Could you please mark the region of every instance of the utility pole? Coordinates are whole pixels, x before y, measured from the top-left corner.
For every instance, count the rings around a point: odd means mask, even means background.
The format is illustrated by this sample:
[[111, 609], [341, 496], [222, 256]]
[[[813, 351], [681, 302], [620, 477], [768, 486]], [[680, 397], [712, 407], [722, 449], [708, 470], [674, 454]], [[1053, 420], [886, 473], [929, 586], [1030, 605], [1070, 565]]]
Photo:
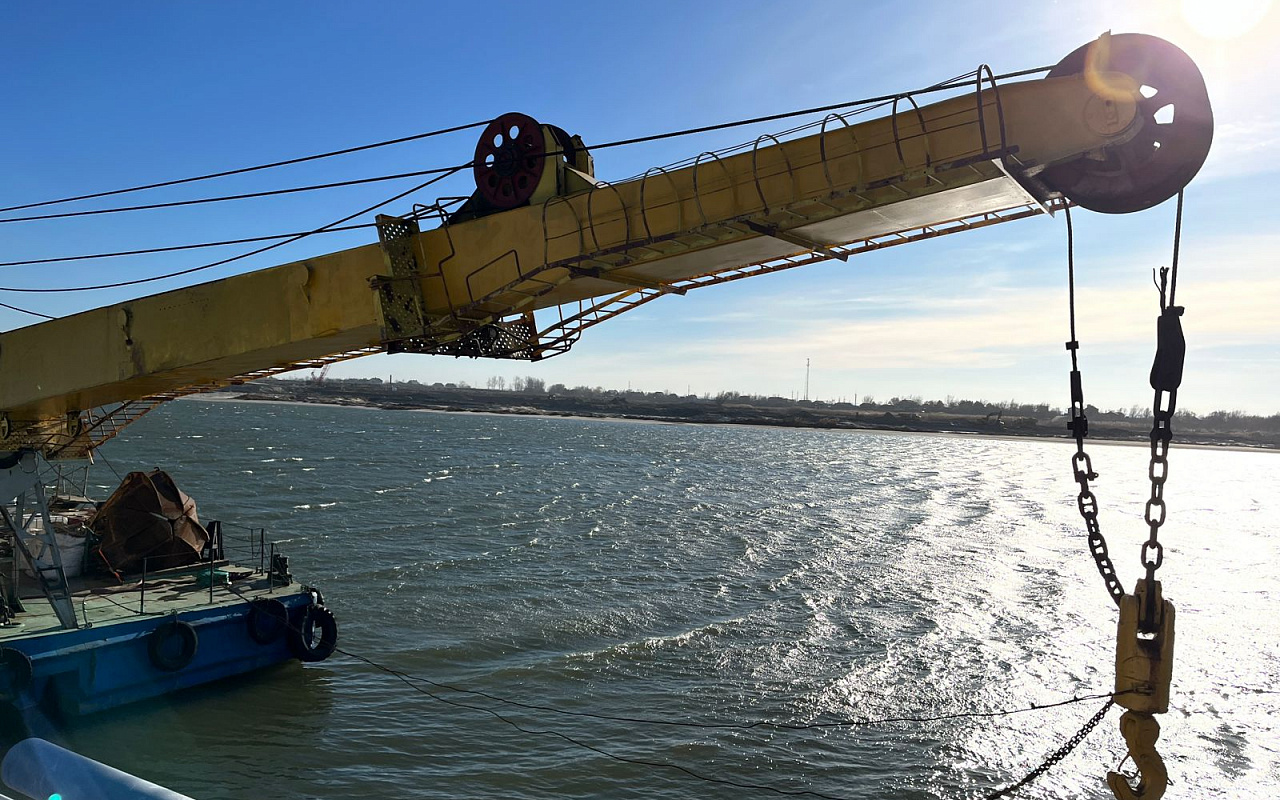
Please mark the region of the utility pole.
[[810, 372], [810, 359], [806, 357], [806, 372], [804, 394], [804, 401], [809, 402]]

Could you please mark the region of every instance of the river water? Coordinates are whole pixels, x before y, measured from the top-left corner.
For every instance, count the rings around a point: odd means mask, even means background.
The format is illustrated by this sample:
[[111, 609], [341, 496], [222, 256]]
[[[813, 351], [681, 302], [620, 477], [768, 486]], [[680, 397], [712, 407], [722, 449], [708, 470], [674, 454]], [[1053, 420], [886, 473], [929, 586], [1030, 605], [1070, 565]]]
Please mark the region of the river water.
[[[103, 450], [116, 470], [166, 468], [199, 503], [202, 518], [265, 526], [290, 555], [298, 579], [320, 586], [341, 624], [341, 647], [392, 669], [517, 701], [612, 716], [704, 723], [799, 723], [1017, 709], [1112, 688], [1115, 612], [1087, 551], [1075, 504], [1068, 443], [947, 436], [660, 424], [185, 400], [161, 407]], [[288, 664], [261, 674], [74, 723], [63, 731], [71, 747], [198, 798], [768, 798], [774, 793], [707, 782], [673, 768], [624, 762], [606, 756], [679, 765], [706, 778], [844, 798], [969, 798], [1016, 780], [1071, 736], [1103, 703], [1099, 700], [1006, 716], [804, 729], [679, 727], [555, 714], [418, 684], [438, 700], [363, 662], [339, 654], [317, 665]], [[1179, 613], [1173, 701], [1159, 745], [1174, 783], [1170, 798], [1266, 798], [1280, 795], [1280, 738], [1275, 730], [1280, 684], [1280, 455], [1176, 448], [1171, 455], [1163, 582]], [[1102, 524], [1126, 587], [1138, 576], [1147, 454], [1142, 448], [1092, 444]], [[1102, 777], [1125, 753], [1116, 708], [1082, 746], [1019, 797], [1109, 798]], [[94, 473], [104, 497], [115, 479], [101, 464]]]

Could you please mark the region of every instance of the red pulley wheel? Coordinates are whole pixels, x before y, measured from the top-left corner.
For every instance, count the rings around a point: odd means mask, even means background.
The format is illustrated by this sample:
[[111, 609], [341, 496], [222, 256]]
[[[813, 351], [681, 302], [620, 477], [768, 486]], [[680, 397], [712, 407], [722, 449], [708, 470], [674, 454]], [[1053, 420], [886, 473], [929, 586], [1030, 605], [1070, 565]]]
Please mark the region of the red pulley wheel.
[[473, 170], [479, 195], [493, 207], [504, 210], [514, 208], [529, 201], [541, 180], [545, 168], [546, 150], [541, 125], [530, 116], [516, 112], [509, 112], [498, 117], [485, 128], [476, 147]]

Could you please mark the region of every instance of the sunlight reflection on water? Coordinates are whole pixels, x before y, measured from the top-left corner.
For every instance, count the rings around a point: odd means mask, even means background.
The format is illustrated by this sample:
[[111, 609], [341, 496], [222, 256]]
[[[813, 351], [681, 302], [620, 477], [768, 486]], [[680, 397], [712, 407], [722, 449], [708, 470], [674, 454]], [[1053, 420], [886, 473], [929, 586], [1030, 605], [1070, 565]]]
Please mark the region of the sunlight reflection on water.
[[[148, 416], [106, 451], [118, 468], [165, 466], [198, 501], [203, 517], [266, 525], [289, 544], [295, 574], [322, 587], [342, 626], [343, 646], [402, 670], [572, 710], [675, 719], [822, 721], [838, 718], [1017, 708], [1111, 688], [1115, 610], [1087, 553], [1065, 443], [906, 435], [457, 415], [183, 401]], [[374, 792], [423, 797], [738, 797], [751, 792], [700, 783], [676, 771], [616, 763], [553, 738], [522, 735], [487, 715], [443, 706], [356, 662], [335, 657], [322, 665], [283, 667], [241, 682], [75, 724], [65, 731], [78, 750], [207, 800], [244, 797], [269, 784], [274, 797], [358, 798]], [[1174, 697], [1160, 743], [1175, 784], [1170, 797], [1271, 797], [1280, 783], [1271, 691], [1280, 677], [1277, 513], [1280, 455], [1175, 448], [1171, 456], [1163, 581], [1179, 612]], [[853, 798], [967, 798], [1019, 778], [1078, 729], [1100, 701], [1008, 717], [810, 730], [690, 730], [504, 711], [527, 727], [553, 728], [630, 757], [670, 761], [716, 777]], [[1138, 576], [1147, 453], [1140, 448], [1093, 444], [1102, 527], [1127, 587]], [[1079, 750], [1020, 796], [1034, 798], [1108, 797], [1102, 778], [1123, 752], [1115, 711]]]

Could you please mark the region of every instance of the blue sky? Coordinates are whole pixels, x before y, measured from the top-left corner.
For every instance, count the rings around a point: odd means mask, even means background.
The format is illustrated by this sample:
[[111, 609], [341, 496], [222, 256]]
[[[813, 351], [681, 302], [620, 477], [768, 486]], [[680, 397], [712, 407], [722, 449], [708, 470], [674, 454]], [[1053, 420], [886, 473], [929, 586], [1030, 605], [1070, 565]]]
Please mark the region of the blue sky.
[[[1107, 29], [1163, 35], [1189, 52], [1206, 74], [1217, 122], [1214, 151], [1188, 192], [1179, 301], [1186, 305], [1189, 353], [1182, 407], [1280, 412], [1279, 219], [1269, 189], [1280, 176], [1280, 13], [1263, 0], [1027, 3], [764, 3], [735, 2], [603, 4], [253, 3], [10, 4], [1, 9], [0, 48], [7, 78], [0, 206], [132, 185], [365, 143], [519, 110], [598, 142], [916, 88], [988, 63], [998, 72], [1050, 64]], [[1066, 404], [1065, 240], [1061, 221], [1046, 217], [659, 300], [588, 333], [571, 353], [537, 364], [412, 356], [374, 357], [336, 366], [334, 376], [370, 375], [483, 384], [490, 375], [535, 375], [551, 382], [708, 393], [722, 390], [789, 395], [803, 389], [805, 358], [812, 359], [815, 397], [966, 397]], [[1106, 408], [1147, 403], [1155, 310], [1149, 270], [1169, 261], [1173, 203], [1142, 214], [1112, 217], [1076, 215], [1084, 370], [1088, 400]], [[4, 261], [305, 230], [326, 223], [411, 185], [405, 182], [191, 208], [0, 226]], [[135, 196], [147, 202], [281, 187], [462, 163], [470, 159], [475, 133], [468, 132], [347, 157]], [[236, 249], [52, 266], [0, 268], [0, 286], [44, 286], [136, 277], [193, 266]], [[766, 132], [767, 126], [599, 152], [597, 175], [613, 179]], [[0, 300], [59, 315], [185, 284], [177, 280], [132, 289], [63, 295], [0, 294]], [[210, 279], [366, 243], [369, 231], [313, 238], [203, 275]], [[470, 194], [468, 174], [431, 188], [431, 196]], [[29, 318], [0, 309], [0, 330], [28, 324]]]

